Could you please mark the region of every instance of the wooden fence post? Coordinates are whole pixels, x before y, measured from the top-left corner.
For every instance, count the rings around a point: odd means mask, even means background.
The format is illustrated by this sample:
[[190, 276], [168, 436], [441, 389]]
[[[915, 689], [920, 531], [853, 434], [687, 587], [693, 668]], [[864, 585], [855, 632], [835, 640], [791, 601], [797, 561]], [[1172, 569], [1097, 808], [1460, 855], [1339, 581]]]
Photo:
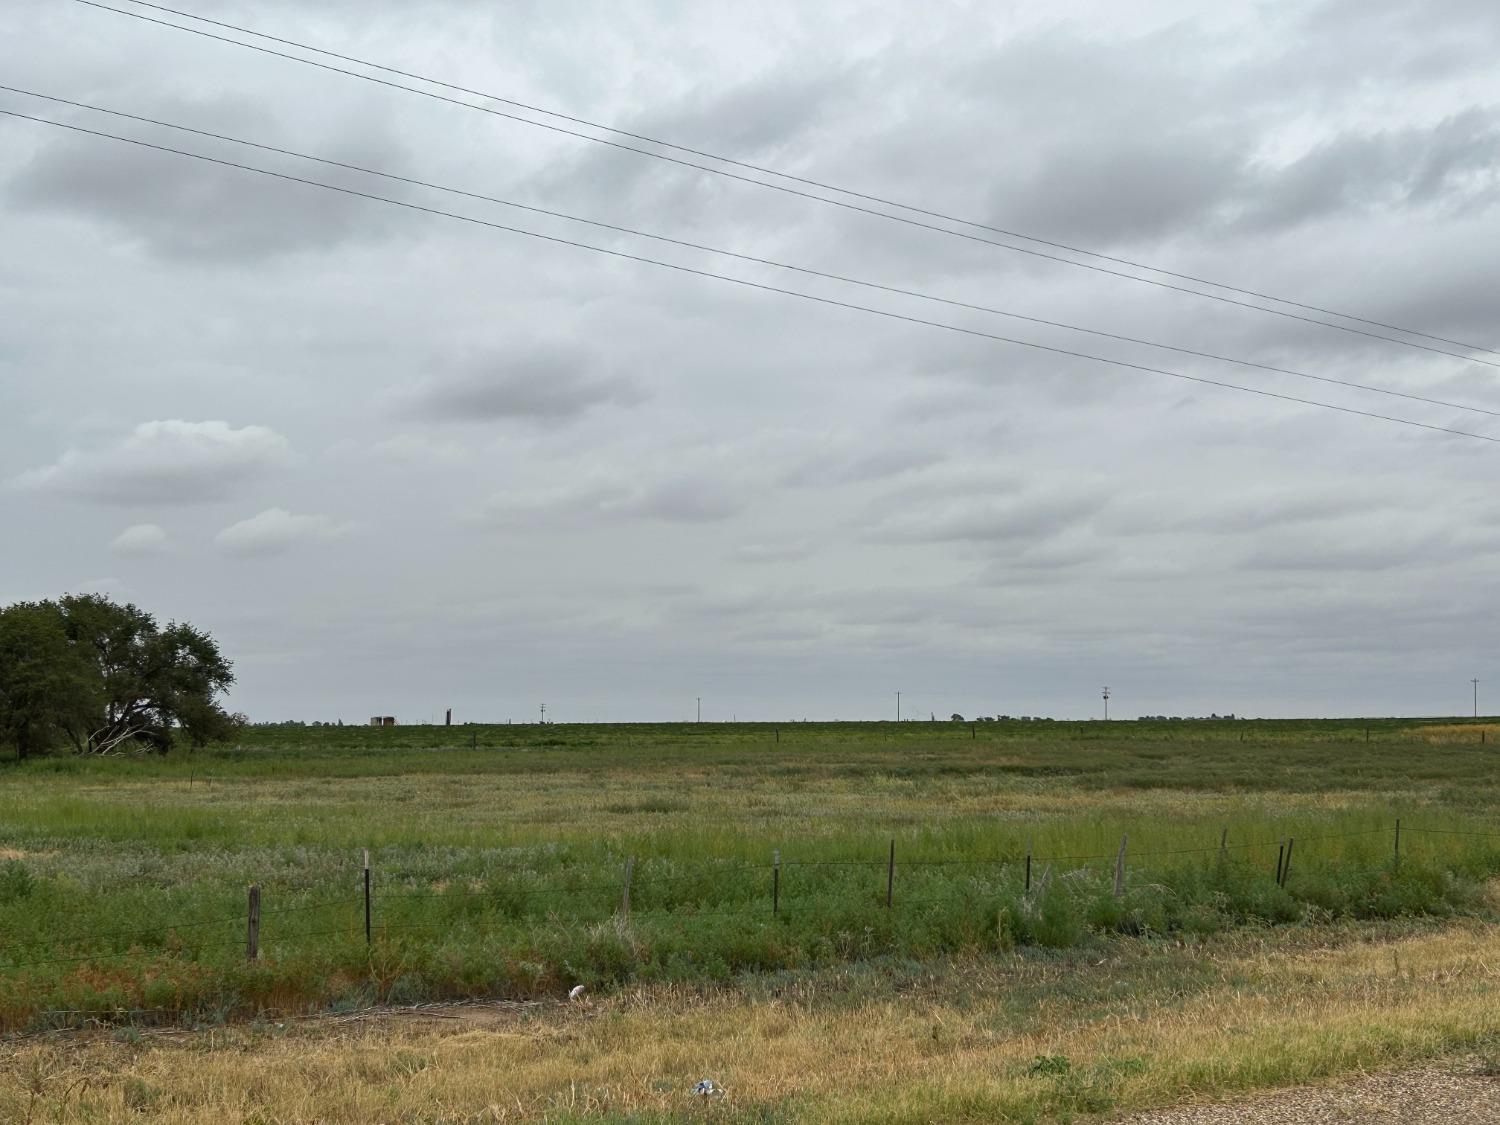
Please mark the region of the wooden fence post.
[[1288, 837], [1286, 844], [1286, 853], [1281, 872], [1280, 884], [1284, 889], [1289, 873], [1294, 843], [1294, 837]]
[[1128, 840], [1128, 835], [1124, 835], [1122, 839], [1117, 856], [1115, 872], [1114, 895], [1116, 899], [1123, 897], [1124, 889], [1126, 852]]
[[258, 959], [260, 920], [260, 889], [258, 884], [251, 884], [248, 890], [247, 930], [246, 945], [246, 961], [254, 964]]
[[364, 904], [364, 924], [367, 946], [371, 944], [372, 936], [371, 883], [371, 871], [369, 853], [369, 849], [363, 849], [363, 882]]
[[887, 908], [890, 909], [893, 903], [893, 892], [895, 857], [895, 841], [893, 838], [890, 843], [888, 867], [887, 895], [886, 904]]
[[1401, 822], [1397, 817], [1395, 824], [1395, 845], [1394, 866], [1398, 871], [1400, 866]]
[[781, 863], [779, 850], [775, 850], [773, 854], [773, 915], [779, 913], [779, 887], [780, 869]]
[[1025, 864], [1025, 883], [1024, 888], [1028, 894], [1031, 888], [1032, 876], [1032, 844], [1028, 842]]
[[1226, 825], [1221, 832], [1220, 857], [1222, 859], [1227, 857], [1227, 839], [1228, 829]]
[[1277, 885], [1281, 886], [1281, 873], [1285, 850], [1285, 842], [1284, 840], [1279, 843], [1276, 865], [1275, 880]]
[[630, 911], [631, 888], [634, 864], [634, 857], [629, 855], [625, 866], [622, 901], [622, 915], [628, 920]]

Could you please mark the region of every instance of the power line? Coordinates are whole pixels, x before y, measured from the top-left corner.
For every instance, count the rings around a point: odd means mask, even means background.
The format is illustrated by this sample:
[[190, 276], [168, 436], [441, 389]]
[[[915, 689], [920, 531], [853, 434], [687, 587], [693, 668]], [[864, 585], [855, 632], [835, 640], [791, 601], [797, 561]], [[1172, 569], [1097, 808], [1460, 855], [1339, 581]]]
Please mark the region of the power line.
[[0, 108], [1, 115], [188, 158], [436, 216], [675, 271], [694, 276], [708, 278], [759, 291], [790, 296], [830, 306], [1064, 356], [1264, 397], [1491, 443], [1500, 444], [1500, 437], [1496, 437], [1301, 397], [1016, 338], [746, 279], [512, 226], [485, 219], [249, 165]]
[[[1420, 350], [1500, 368], [1500, 363], [1371, 331], [1097, 265], [821, 195], [600, 137], [396, 82], [149, 16], [92, 0], [74, 0], [83, 5], [436, 100], [538, 128], [829, 205], [1078, 268]], [[141, 6], [296, 48], [627, 137], [850, 196], [1059, 249], [1245, 295], [1253, 296], [1475, 351], [1500, 355], [1500, 351], [1406, 328], [1158, 268], [872, 196], [704, 152], [402, 70], [142, 0], [128, 0]]]
[[[1177, 272], [1136, 261], [963, 218], [797, 175], [605, 124], [525, 102], [478, 90], [292, 40], [144, 0], [127, 0], [137, 5], [286, 45], [377, 70], [508, 105], [531, 112], [651, 144], [812, 187], [942, 220], [1105, 261], [1266, 300], [1456, 346], [1470, 350], [1500, 355], [1500, 350], [1465, 342], [1266, 293]], [[88, 5], [192, 33], [197, 31], [89, 0], [78, 0]], [[655, 158], [658, 154], [630, 148], [635, 152]], [[722, 169], [703, 168], [709, 172], [722, 175]], [[772, 188], [778, 186], [751, 180], [761, 186]], [[253, 44], [237, 43], [251, 49], [258, 49]], [[304, 62], [312, 62], [290, 56], [281, 56]], [[899, 216], [883, 215], [883, 217], [900, 220]], [[837, 201], [821, 199], [829, 204]], [[1133, 280], [1149, 282], [1149, 278]], [[1273, 313], [1277, 310], [1261, 309]]]
[[397, 182], [673, 245], [810, 276], [1007, 318], [1241, 366], [1498, 418], [1500, 411], [1264, 363], [1073, 324], [964, 301], [729, 250], [449, 186], [145, 116], [2, 84], [0, 90], [77, 108], [373, 176]]

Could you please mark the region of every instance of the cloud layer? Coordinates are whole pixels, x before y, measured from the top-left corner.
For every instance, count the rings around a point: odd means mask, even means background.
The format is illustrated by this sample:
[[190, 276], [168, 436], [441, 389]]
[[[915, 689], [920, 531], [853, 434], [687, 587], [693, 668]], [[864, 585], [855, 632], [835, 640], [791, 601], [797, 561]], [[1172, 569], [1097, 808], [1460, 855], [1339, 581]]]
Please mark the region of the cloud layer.
[[[0, 9], [0, 56], [10, 83], [462, 189], [460, 197], [7, 94], [2, 107], [472, 216], [470, 224], [0, 116], [0, 525], [7, 529], [0, 601], [100, 586], [220, 635], [241, 676], [233, 705], [256, 716], [528, 718], [542, 699], [560, 720], [685, 718], [701, 694], [706, 718], [883, 717], [900, 689], [912, 712], [1089, 715], [1109, 682], [1114, 713], [1439, 713], [1469, 706], [1470, 676], [1488, 682], [1500, 524], [1489, 444], [915, 324], [912, 318], [1500, 438], [1500, 356], [1418, 337], [1447, 356], [1037, 257], [1081, 258], [1021, 234], [1303, 302], [1281, 310], [1318, 320], [1313, 305], [1497, 348], [1493, 293], [1500, 292], [1500, 9], [1479, 0], [1323, 0], [1301, 5], [1164, 0], [916, 6], [605, 4], [259, 4], [258, 29], [802, 177], [779, 184], [819, 196], [821, 182], [919, 206], [904, 216], [952, 231], [947, 214], [986, 223], [946, 236], [78, 6], [17, 0]], [[865, 289], [506, 207], [489, 196], [993, 308], [1445, 400], [1445, 407]], [[670, 262], [670, 270], [577, 249], [573, 241]], [[692, 271], [712, 271], [834, 303], [723, 283]]]
[[143, 556], [160, 555], [170, 548], [170, 538], [163, 528], [155, 523], [133, 525], [125, 529], [111, 541], [110, 548], [115, 554], [125, 556]]
[[594, 360], [586, 353], [560, 348], [522, 348], [517, 351], [497, 348], [492, 356], [482, 361], [470, 361], [462, 372], [427, 379], [403, 399], [397, 413], [408, 411], [425, 420], [485, 423], [506, 419], [558, 422], [574, 419], [591, 410], [606, 405], [628, 406], [637, 404], [646, 396], [637, 384], [621, 376], [596, 374]]
[[286, 439], [269, 428], [253, 425], [235, 428], [222, 421], [191, 422], [176, 420], [142, 422], [121, 440], [106, 441], [90, 448], [69, 447], [55, 463], [19, 474], [11, 483], [18, 490], [105, 504], [140, 505], [170, 505], [208, 502], [231, 498], [245, 485], [287, 463], [290, 451]]
[[214, 538], [215, 544], [226, 554], [245, 557], [280, 554], [300, 545], [331, 542], [340, 538], [350, 529], [323, 514], [294, 514], [282, 508], [271, 508], [223, 528]]

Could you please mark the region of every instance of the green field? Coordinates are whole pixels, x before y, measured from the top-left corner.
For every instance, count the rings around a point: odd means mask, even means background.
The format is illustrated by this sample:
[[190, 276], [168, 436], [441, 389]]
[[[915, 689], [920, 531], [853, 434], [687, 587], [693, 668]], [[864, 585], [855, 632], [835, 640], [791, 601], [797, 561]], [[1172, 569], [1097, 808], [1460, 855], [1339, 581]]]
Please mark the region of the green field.
[[[1485, 914], [1484, 882], [1500, 872], [1494, 728], [1478, 722], [1392, 720], [1375, 722], [997, 723], [585, 726], [250, 728], [237, 745], [166, 757], [7, 762], [0, 778], [0, 1022], [11, 1031], [101, 1019], [168, 1022], [461, 996], [554, 997], [580, 981], [597, 991], [626, 982], [727, 980], [747, 971], [804, 969], [891, 955], [911, 959], [1019, 948], [1068, 949], [1123, 936], [1200, 936], [1247, 926], [1415, 915]], [[262, 888], [260, 960], [244, 962], [246, 886]], [[364, 937], [361, 851], [373, 857], [372, 942]], [[1275, 879], [1281, 840], [1294, 839], [1284, 888]], [[1114, 894], [1116, 855], [1127, 836], [1124, 894]], [[623, 915], [625, 865], [632, 864], [629, 920]], [[1403, 821], [1399, 866], [1394, 825]]]

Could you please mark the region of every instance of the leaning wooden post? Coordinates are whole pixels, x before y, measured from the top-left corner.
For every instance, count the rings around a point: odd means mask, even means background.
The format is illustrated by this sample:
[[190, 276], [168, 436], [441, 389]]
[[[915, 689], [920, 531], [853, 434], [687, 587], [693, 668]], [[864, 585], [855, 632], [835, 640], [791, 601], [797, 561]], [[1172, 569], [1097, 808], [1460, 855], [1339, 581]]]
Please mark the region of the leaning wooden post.
[[895, 842], [893, 838], [890, 843], [888, 867], [887, 894], [886, 905], [889, 910], [892, 906], [893, 900], [894, 866], [895, 856]]
[[1284, 889], [1289, 873], [1294, 843], [1294, 837], [1288, 837], [1286, 844], [1286, 851], [1285, 860], [1282, 867], [1280, 883]]
[[1028, 894], [1031, 888], [1032, 876], [1032, 845], [1029, 841], [1025, 861], [1025, 879], [1024, 888]]
[[1281, 875], [1282, 867], [1285, 851], [1285, 842], [1284, 840], [1279, 843], [1275, 877], [1276, 885], [1281, 886]]
[[1401, 839], [1401, 822], [1398, 817], [1395, 822], [1395, 846], [1394, 863], [1395, 869], [1399, 870], [1401, 855], [1400, 851]]
[[634, 857], [629, 855], [625, 866], [621, 912], [625, 919], [629, 918], [630, 910], [631, 888], [634, 864]]
[[364, 904], [364, 924], [367, 946], [371, 944], [372, 936], [371, 881], [371, 871], [369, 853], [369, 849], [363, 849], [363, 882]]
[[773, 855], [773, 915], [779, 913], [779, 887], [780, 869], [781, 863], [779, 850], [774, 850]]
[[1115, 870], [1114, 895], [1117, 899], [1123, 897], [1125, 876], [1125, 864], [1128, 835], [1124, 835], [1118, 851]]
[[254, 964], [258, 959], [259, 932], [260, 926], [260, 889], [258, 884], [251, 884], [248, 890], [247, 930], [246, 945], [246, 961]]

